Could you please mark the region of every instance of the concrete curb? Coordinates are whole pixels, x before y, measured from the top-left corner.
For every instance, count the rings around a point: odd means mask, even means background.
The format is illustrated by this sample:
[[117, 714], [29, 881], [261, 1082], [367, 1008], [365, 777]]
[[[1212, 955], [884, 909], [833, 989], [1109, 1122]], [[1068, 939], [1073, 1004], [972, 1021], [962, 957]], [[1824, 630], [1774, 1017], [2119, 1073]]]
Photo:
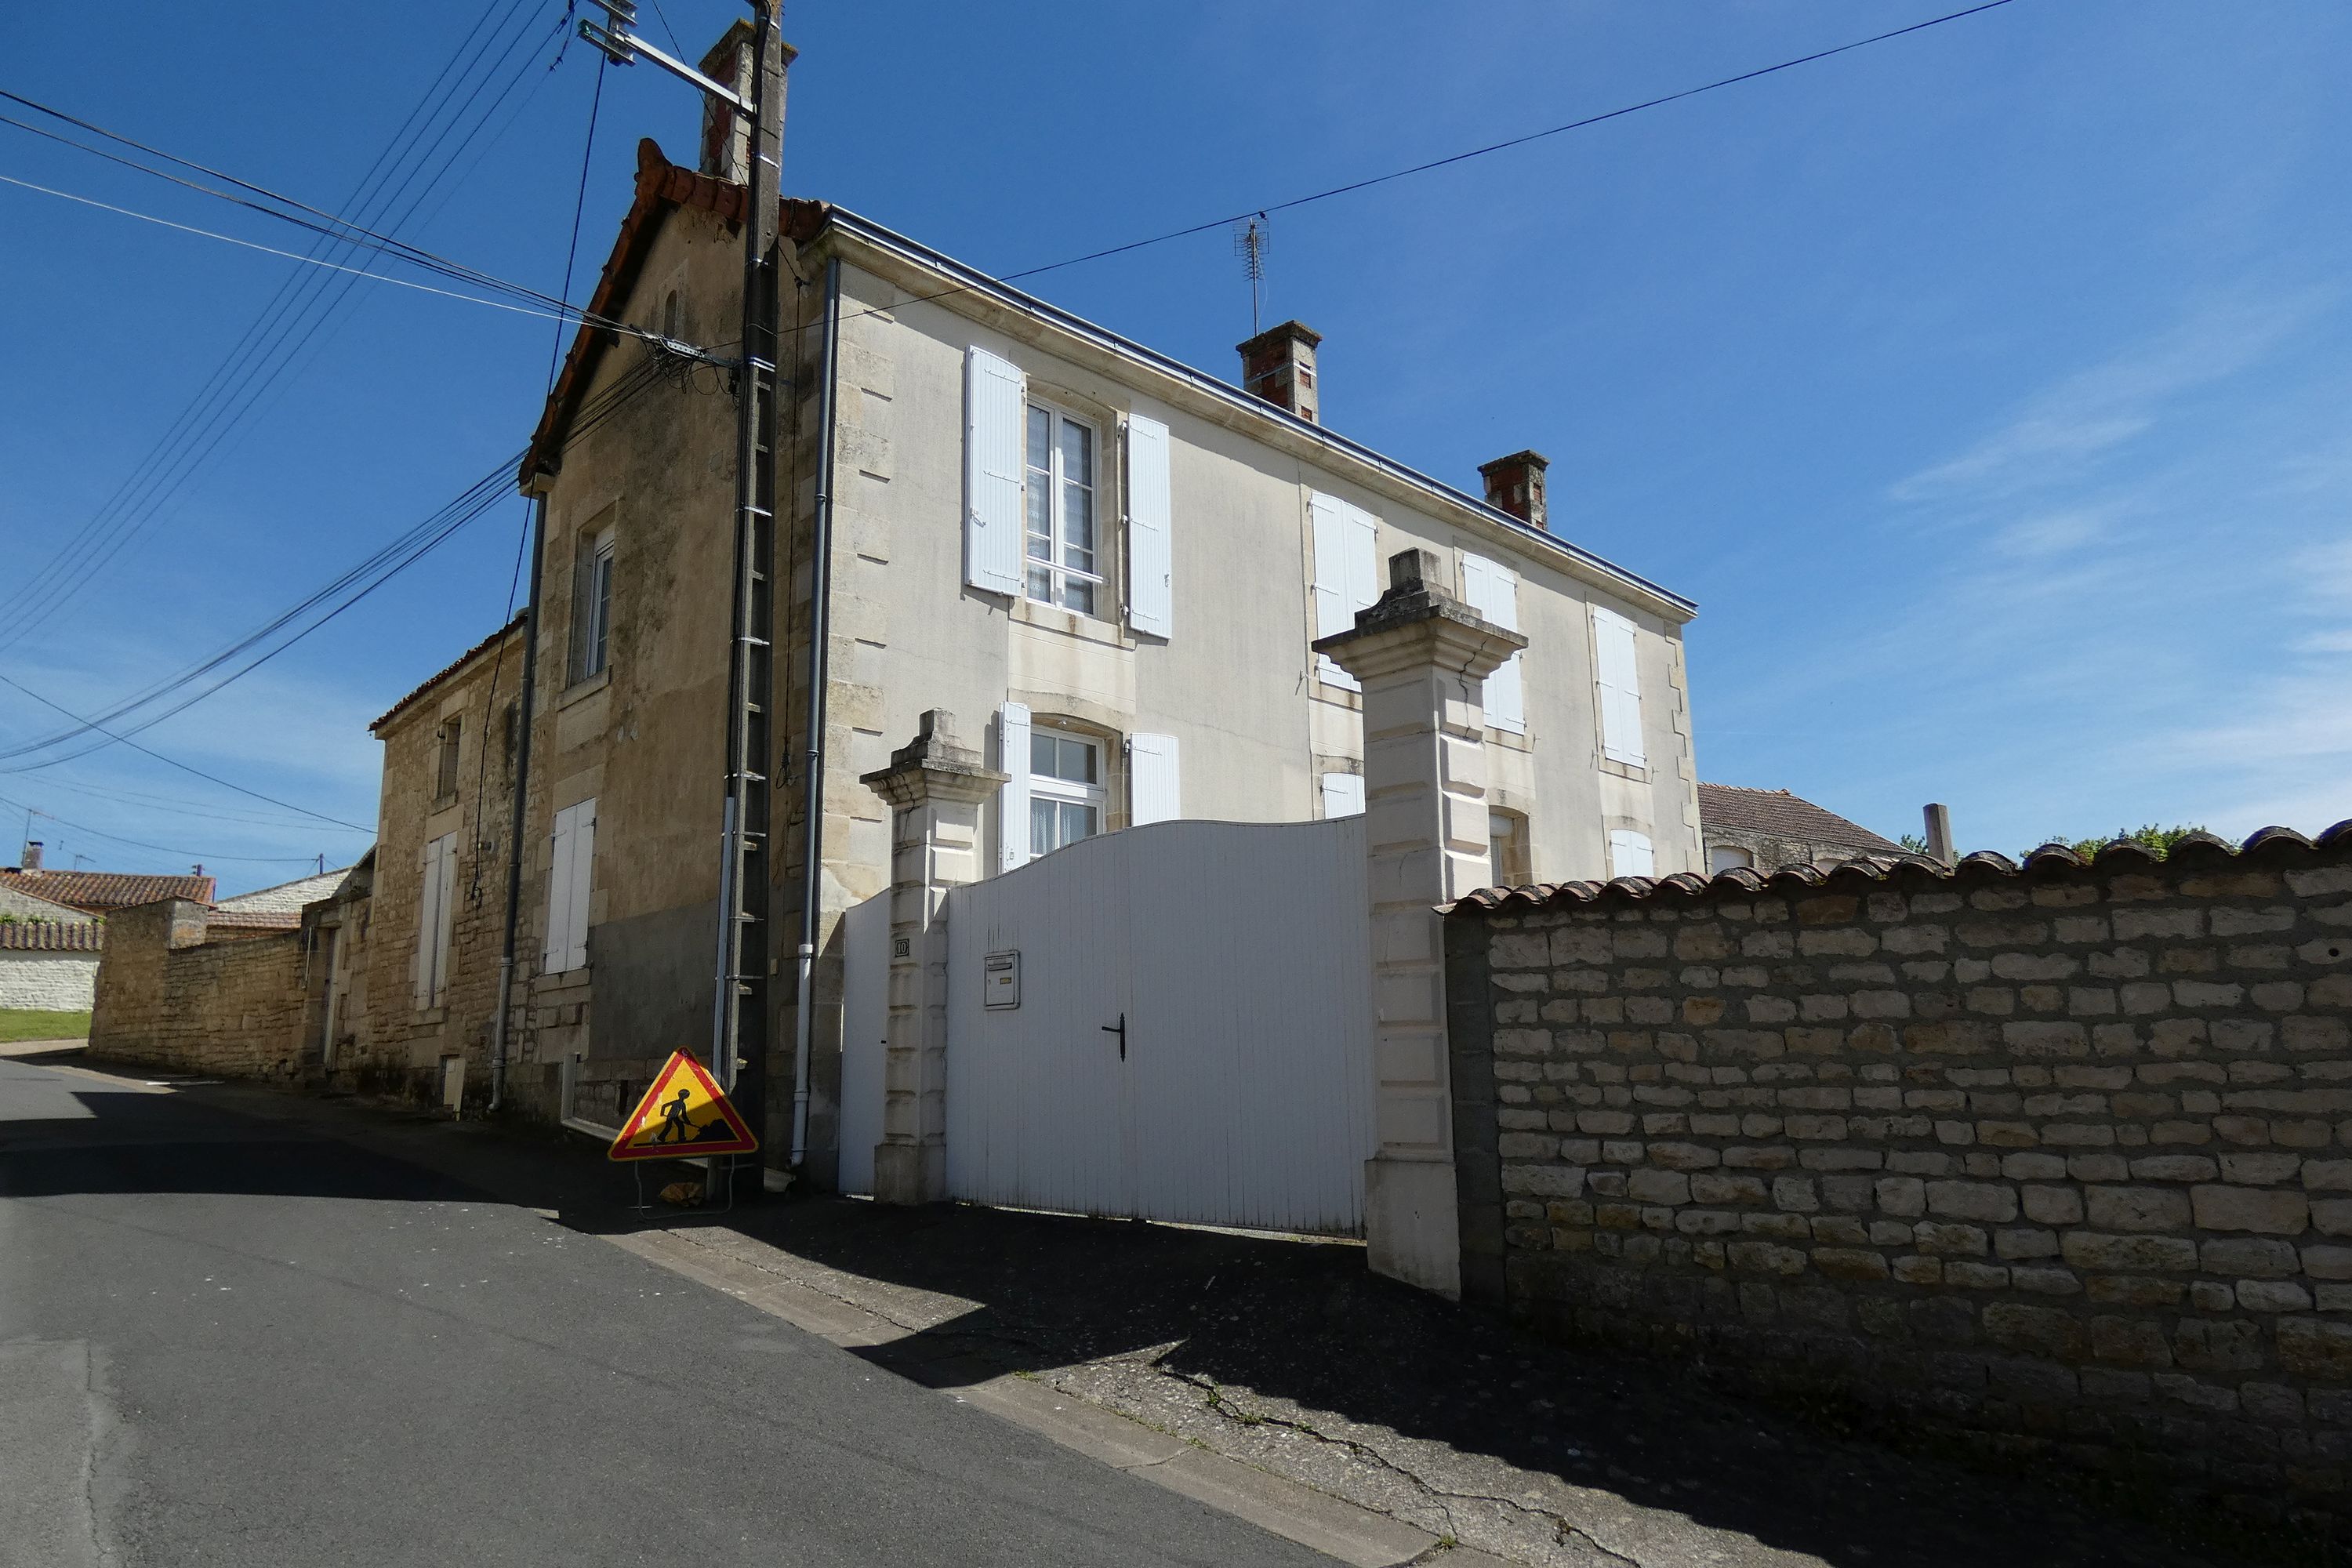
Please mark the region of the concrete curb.
[[[940, 1390], [1067, 1447], [1359, 1568], [1395, 1568], [1439, 1561], [1452, 1568], [1503, 1568], [1503, 1559], [1445, 1542], [1423, 1530], [1218, 1455], [1031, 1379], [991, 1372], [976, 1361], [952, 1355], [929, 1361], [877, 1363], [911, 1381]], [[889, 1346], [914, 1337], [916, 1332], [863, 1309], [719, 1255], [674, 1232], [650, 1230], [603, 1237], [625, 1251], [729, 1295], [846, 1350]]]

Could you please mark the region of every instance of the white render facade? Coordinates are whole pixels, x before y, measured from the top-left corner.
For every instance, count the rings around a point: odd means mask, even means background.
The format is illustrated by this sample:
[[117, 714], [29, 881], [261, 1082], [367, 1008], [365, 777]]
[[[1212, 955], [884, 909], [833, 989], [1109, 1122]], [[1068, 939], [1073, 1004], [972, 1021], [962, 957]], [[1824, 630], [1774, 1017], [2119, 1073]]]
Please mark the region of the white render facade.
[[[986, 828], [992, 869], [1044, 850], [1042, 799], [1091, 804], [1102, 830], [1167, 817], [1300, 821], [1360, 809], [1361, 700], [1346, 676], [1307, 647], [1379, 596], [1391, 554], [1419, 546], [1448, 562], [1463, 599], [1529, 640], [1527, 652], [1487, 684], [1489, 800], [1503, 816], [1498, 879], [1549, 880], [1703, 870], [1681, 628], [1695, 607], [1544, 532], [1249, 396], [1000, 289], [939, 294], [964, 279], [904, 241], [838, 213], [815, 244], [845, 259], [833, 612], [837, 643], [854, 639], [856, 668], [834, 674], [868, 694], [844, 772], [878, 770], [927, 709], [949, 709], [971, 734], [987, 726], [990, 763], [1013, 775]], [[1078, 490], [1059, 463], [1033, 465], [1027, 437], [1049, 421], [1060, 447], [1091, 456], [1092, 574], [1040, 582], [1028, 524], [1046, 485], [1064, 514]], [[887, 825], [878, 811], [859, 824], [843, 875], [855, 895], [877, 890], [887, 879]], [[1051, 734], [1094, 751], [1092, 789], [1072, 785], [1037, 741]]]

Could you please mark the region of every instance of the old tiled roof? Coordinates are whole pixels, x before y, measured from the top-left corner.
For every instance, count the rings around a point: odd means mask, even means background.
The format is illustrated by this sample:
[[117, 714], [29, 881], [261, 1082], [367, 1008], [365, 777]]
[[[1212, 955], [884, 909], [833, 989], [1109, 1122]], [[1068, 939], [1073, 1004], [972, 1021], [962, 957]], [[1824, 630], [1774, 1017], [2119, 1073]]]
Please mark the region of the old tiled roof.
[[352, 868], [347, 866], [222, 900], [214, 906], [215, 911], [258, 911], [289, 912], [298, 915], [305, 905], [331, 896]]
[[1718, 830], [1735, 834], [1755, 834], [1799, 841], [1897, 855], [1904, 853], [1900, 846], [1788, 791], [1699, 783], [1697, 792], [1703, 832]]
[[209, 904], [215, 894], [216, 879], [210, 876], [159, 876], [48, 869], [0, 868], [0, 883], [45, 900], [90, 912], [103, 912], [174, 898]]
[[100, 952], [102, 947], [104, 926], [95, 921], [61, 922], [15, 921], [0, 921], [0, 951], [22, 952]]
[[207, 931], [250, 931], [259, 932], [299, 930], [303, 917], [299, 910], [283, 910], [213, 906], [206, 913]]
[[384, 727], [430, 691], [462, 670], [472, 661], [526, 624], [529, 613], [527, 609], [517, 613], [514, 619], [468, 649], [412, 690], [370, 725], [371, 732], [381, 736]]
[[2128, 840], [2110, 842], [2087, 858], [2061, 844], [2046, 845], [2030, 853], [2021, 864], [1993, 851], [1972, 852], [1948, 868], [1919, 857], [1866, 857], [1825, 870], [1808, 862], [1765, 873], [1741, 868], [1706, 877], [1682, 872], [1661, 879], [1634, 877], [1481, 889], [1441, 908], [1441, 913], [1474, 915], [1495, 911], [1517, 912], [1555, 905], [1593, 903], [1612, 893], [1624, 901], [1734, 891], [1798, 893], [1822, 888], [1953, 881], [1979, 883], [2086, 866], [2106, 872], [2140, 873], [2169, 859], [2225, 866], [2243, 861], [2262, 865], [2352, 860], [2352, 818], [2329, 826], [2313, 839], [2281, 826], [2260, 828], [2238, 848], [2210, 834], [2189, 833], [2165, 856]]

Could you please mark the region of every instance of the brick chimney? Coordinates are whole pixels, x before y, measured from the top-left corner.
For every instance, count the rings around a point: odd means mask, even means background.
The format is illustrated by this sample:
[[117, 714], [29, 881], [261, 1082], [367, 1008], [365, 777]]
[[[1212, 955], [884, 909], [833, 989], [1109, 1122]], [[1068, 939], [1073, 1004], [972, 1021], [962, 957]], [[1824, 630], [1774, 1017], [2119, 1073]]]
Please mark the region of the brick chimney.
[[1293, 319], [1237, 345], [1243, 363], [1244, 389], [1312, 423], [1319, 423], [1319, 387], [1317, 381], [1317, 351], [1321, 336]]
[[1537, 528], [1549, 531], [1545, 481], [1549, 459], [1530, 448], [1480, 465], [1487, 503]]
[[27, 840], [23, 847], [21, 870], [37, 870], [42, 868], [44, 846], [42, 841]]
[[[749, 158], [749, 128], [731, 109], [706, 97], [700, 142], [699, 172], [736, 184], [747, 183]], [[755, 29], [749, 21], [736, 19], [699, 63], [701, 73], [747, 97], [751, 93]], [[797, 53], [788, 43], [782, 46], [782, 60], [787, 72]]]

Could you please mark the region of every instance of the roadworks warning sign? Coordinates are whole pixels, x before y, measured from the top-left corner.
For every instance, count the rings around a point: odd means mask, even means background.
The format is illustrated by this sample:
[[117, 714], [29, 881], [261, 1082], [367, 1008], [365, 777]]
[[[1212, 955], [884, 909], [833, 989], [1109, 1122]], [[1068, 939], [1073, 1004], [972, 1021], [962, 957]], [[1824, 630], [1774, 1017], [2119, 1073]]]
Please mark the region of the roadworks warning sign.
[[607, 1157], [616, 1161], [667, 1158], [693, 1158], [714, 1154], [755, 1152], [757, 1139], [713, 1079], [692, 1056], [681, 1049], [671, 1056], [610, 1147]]

